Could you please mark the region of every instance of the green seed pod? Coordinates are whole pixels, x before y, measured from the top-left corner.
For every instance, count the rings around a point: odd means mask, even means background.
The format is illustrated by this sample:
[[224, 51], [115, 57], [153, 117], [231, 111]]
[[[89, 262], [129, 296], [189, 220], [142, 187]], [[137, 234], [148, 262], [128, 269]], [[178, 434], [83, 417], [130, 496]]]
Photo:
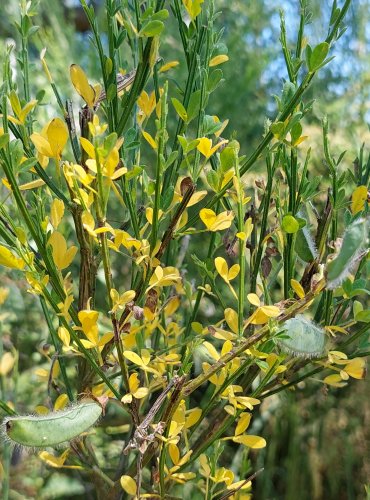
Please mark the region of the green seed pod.
[[279, 346], [285, 351], [293, 356], [307, 358], [317, 357], [323, 354], [325, 345], [325, 331], [301, 315], [297, 315], [296, 317], [288, 320], [284, 323], [283, 327], [288, 338], [279, 338], [278, 341]]
[[348, 226], [347, 230], [344, 234], [342, 244], [339, 253], [335, 259], [328, 263], [327, 268], [327, 289], [334, 289], [339, 287], [344, 280], [350, 273], [357, 260], [361, 257], [362, 254], [368, 250], [366, 247], [368, 236], [368, 221], [363, 219], [358, 219]]
[[37, 415], [10, 417], [6, 417], [3, 422], [4, 432], [11, 442], [27, 447], [32, 447], [41, 448], [52, 446], [56, 446], [74, 439], [86, 431], [98, 421], [102, 414], [103, 408], [96, 402], [89, 399], [74, 406], [62, 411], [54, 412], [44, 415]]

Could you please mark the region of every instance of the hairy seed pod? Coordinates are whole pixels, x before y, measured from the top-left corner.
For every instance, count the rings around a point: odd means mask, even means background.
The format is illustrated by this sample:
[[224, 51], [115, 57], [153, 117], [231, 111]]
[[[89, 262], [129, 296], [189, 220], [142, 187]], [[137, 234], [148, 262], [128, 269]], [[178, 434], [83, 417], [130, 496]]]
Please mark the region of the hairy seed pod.
[[56, 446], [72, 440], [76, 438], [96, 423], [101, 416], [103, 409], [101, 405], [91, 399], [80, 403], [65, 410], [54, 412], [44, 415], [34, 415], [26, 416], [6, 417], [3, 422], [4, 432], [11, 442], [27, 447], [34, 447], [39, 448], [43, 447]]
[[279, 338], [278, 341], [279, 346], [285, 351], [293, 356], [307, 358], [317, 357], [323, 354], [325, 345], [325, 331], [306, 318], [302, 315], [297, 315], [296, 317], [288, 320], [284, 323], [283, 327], [288, 338]]
[[335, 289], [348, 277], [354, 265], [364, 252], [368, 250], [366, 247], [367, 243], [369, 227], [367, 219], [358, 219], [348, 226], [344, 234], [342, 244], [339, 252], [335, 259], [327, 264], [327, 289]]

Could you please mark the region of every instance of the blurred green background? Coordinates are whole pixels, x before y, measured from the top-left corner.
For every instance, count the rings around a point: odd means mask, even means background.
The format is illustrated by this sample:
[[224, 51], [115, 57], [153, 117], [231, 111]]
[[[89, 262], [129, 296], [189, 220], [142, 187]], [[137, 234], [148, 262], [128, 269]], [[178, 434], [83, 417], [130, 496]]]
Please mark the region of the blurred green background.
[[[267, 439], [268, 446], [255, 457], [257, 467], [265, 467], [256, 482], [254, 499], [320, 500], [354, 500], [370, 498], [365, 486], [370, 484], [370, 381], [354, 381], [343, 389], [326, 391], [324, 385], [310, 380], [293, 392], [271, 398], [263, 404], [257, 431]], [[280, 1], [268, 0], [246, 1], [216, 0], [216, 7], [222, 12], [216, 21], [224, 30], [223, 42], [228, 48], [229, 62], [223, 66], [225, 80], [210, 105], [209, 114], [217, 114], [221, 120], [230, 119], [225, 137], [235, 136], [241, 144], [242, 154], [248, 154], [261, 137], [265, 119], [274, 117], [276, 110], [274, 94], [278, 94], [287, 75], [279, 43], [280, 9], [285, 11], [288, 39], [293, 41], [297, 31], [300, 5], [298, 0]], [[320, 120], [327, 113], [333, 152], [347, 151], [343, 168], [350, 167], [364, 141], [369, 151], [370, 90], [370, 0], [354, 0], [346, 20], [348, 29], [334, 48], [335, 59], [320, 72], [305, 100], [317, 97], [312, 112], [305, 122], [304, 135], [310, 135], [306, 145], [311, 147], [318, 174], [324, 174]], [[39, 52], [47, 46], [47, 60], [58, 88], [64, 98], [75, 98], [68, 76], [68, 68], [72, 62], [83, 66], [90, 79], [97, 81], [98, 61], [89, 39], [88, 25], [76, 0], [40, 0], [35, 24], [41, 27], [32, 40], [30, 57], [34, 62], [30, 77], [34, 90], [45, 89], [43, 112], [49, 120], [56, 103], [39, 64]], [[21, 360], [24, 394], [19, 395], [26, 409], [38, 396], [31, 391], [29, 375], [33, 366], [42, 360], [41, 344], [47, 337], [47, 329], [42, 319], [37, 299], [27, 294], [23, 282], [9, 282], [1, 275], [2, 286], [10, 286], [10, 296], [0, 308], [2, 344], [13, 343], [21, 353], [32, 353]], [[66, 480], [43, 465], [32, 454], [27, 461], [27, 469], [18, 470], [16, 456], [12, 474], [19, 487], [19, 498], [89, 498], [89, 494], [76, 483]], [[19, 18], [19, 0], [2, 0], [0, 22], [0, 60], [7, 44], [20, 44], [14, 24]], [[312, 46], [325, 37], [324, 27], [328, 25], [331, 2], [312, 0], [310, 4], [313, 16], [307, 35]], [[181, 59], [181, 49], [176, 27], [169, 19], [160, 52], [165, 61]], [[181, 64], [172, 76], [181, 86], [186, 66]], [[125, 69], [131, 70], [133, 62], [128, 58]], [[252, 185], [258, 174], [248, 174]], [[95, 1], [96, 8], [102, 10], [102, 2]], [[101, 15], [101, 28], [105, 21]]]

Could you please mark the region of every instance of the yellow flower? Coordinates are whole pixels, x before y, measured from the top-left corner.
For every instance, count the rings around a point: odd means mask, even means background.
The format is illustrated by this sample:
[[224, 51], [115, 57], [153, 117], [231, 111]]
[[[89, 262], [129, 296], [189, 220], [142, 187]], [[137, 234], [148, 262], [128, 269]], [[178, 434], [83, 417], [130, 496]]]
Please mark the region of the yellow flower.
[[[127, 172], [127, 168], [125, 167], [116, 168], [120, 162], [119, 154], [119, 150], [123, 142], [123, 139], [118, 139], [116, 143], [110, 151], [106, 152], [102, 149], [98, 147], [99, 163], [103, 176], [107, 177], [111, 180], [116, 180]], [[97, 174], [97, 162], [95, 148], [91, 142], [84, 138], [80, 138], [80, 142], [82, 147], [90, 157], [85, 163], [94, 176]]]
[[249, 302], [253, 305], [257, 307], [257, 308], [247, 320], [245, 323], [244, 328], [245, 328], [250, 324], [260, 325], [268, 322], [269, 318], [274, 318], [279, 316], [281, 311], [277, 306], [269, 305], [262, 305], [258, 296], [254, 293], [249, 293], [247, 296]]
[[237, 297], [236, 293], [234, 290], [230, 282], [232, 280], [236, 278], [240, 272], [240, 268], [239, 264], [234, 264], [229, 270], [226, 260], [222, 257], [216, 257], [214, 261], [216, 269], [218, 273], [222, 278], [226, 282], [236, 299]]
[[220, 54], [222, 55], [218, 55], [212, 58], [209, 63], [209, 67], [213, 67], [228, 61], [229, 59], [229, 57], [225, 54]]
[[203, 137], [199, 139], [199, 142], [197, 146], [198, 151], [202, 154], [208, 159], [211, 156], [222, 146], [228, 142], [227, 140], [223, 140], [218, 142], [215, 146], [212, 146], [212, 140], [208, 138], [204, 137]]
[[353, 215], [355, 215], [363, 210], [365, 205], [365, 201], [367, 201], [368, 197], [368, 191], [367, 186], [363, 185], [356, 187], [352, 195], [352, 197], [351, 210]]
[[116, 289], [111, 289], [110, 294], [112, 300], [114, 305], [113, 306], [111, 312], [113, 313], [117, 311], [117, 310], [121, 310], [125, 308], [126, 304], [130, 302], [135, 298], [136, 292], [133, 290], [129, 290], [120, 295], [119, 294]]
[[151, 289], [155, 287], [161, 287], [170, 286], [177, 283], [181, 281], [181, 277], [177, 268], [170, 266], [162, 268], [161, 266], [157, 266], [149, 282], [149, 286], [146, 291], [147, 293]]
[[214, 211], [210, 209], [205, 208], [200, 211], [200, 217], [203, 223], [204, 223], [208, 230], [213, 231], [211, 232], [220, 231], [226, 229], [230, 227], [233, 219], [234, 219], [234, 215], [232, 211], [225, 211], [217, 215], [216, 215]]
[[131, 403], [133, 398], [137, 399], [141, 399], [147, 396], [149, 391], [148, 392], [148, 388], [144, 387], [140, 387], [140, 383], [139, 381], [138, 374], [135, 372], [130, 375], [129, 380], [129, 393], [128, 393], [121, 398], [121, 400], [124, 404], [128, 404]]
[[92, 348], [96, 348], [100, 351], [103, 349], [104, 345], [108, 343], [113, 337], [113, 333], [110, 332], [105, 334], [99, 339], [98, 328], [97, 324], [99, 313], [93, 310], [81, 310], [78, 314], [78, 318], [81, 324], [81, 327], [75, 327], [76, 330], [82, 330], [88, 340], [81, 339], [81, 343], [88, 349]]
[[30, 138], [39, 154], [44, 157], [53, 158], [59, 161], [61, 158], [62, 153], [68, 139], [68, 130], [64, 122], [59, 118], [53, 118], [44, 128], [41, 133], [33, 133]]
[[140, 109], [138, 116], [138, 121], [140, 124], [146, 119], [150, 117], [156, 106], [156, 96], [153, 90], [150, 95], [145, 91], [142, 91], [137, 101], [137, 103]]
[[184, 6], [188, 13], [192, 21], [200, 14], [202, 9], [201, 4], [205, 1], [203, 0], [183, 0], [183, 2]]
[[24, 125], [26, 121], [28, 115], [34, 108], [37, 104], [38, 100], [32, 100], [29, 102], [22, 108], [18, 97], [13, 89], [10, 93], [9, 98], [12, 108], [16, 118], [8, 114], [8, 120], [18, 125]]
[[99, 98], [101, 93], [101, 86], [98, 84], [93, 86], [89, 83], [85, 73], [84, 72], [81, 67], [73, 63], [70, 67], [70, 75], [72, 83], [79, 95], [83, 98], [87, 105], [91, 108], [95, 105]]
[[15, 269], [23, 269], [25, 265], [25, 262], [20, 258], [15, 256], [7, 247], [0, 245], [0, 265], [10, 268]]
[[12, 370], [16, 360], [12, 353], [8, 352], [6, 352], [1, 356], [0, 361], [0, 374], [1, 376], [5, 376]]
[[167, 71], [174, 67], [178, 66], [180, 64], [179, 61], [173, 60], [175, 61], [171, 61], [165, 64], [159, 69], [159, 73], [162, 73]]
[[65, 239], [63, 235], [58, 231], [54, 231], [50, 237], [48, 243], [52, 248], [52, 253], [53, 259], [58, 269], [62, 270], [68, 267], [72, 262], [77, 252], [77, 246], [72, 246], [67, 249], [67, 244]]
[[223, 440], [231, 440], [236, 443], [243, 444], [243, 445], [253, 449], [258, 449], [263, 448], [267, 445], [265, 439], [259, 436], [253, 435], [248, 435], [244, 433], [249, 426], [251, 419], [251, 414], [247, 412], [242, 412], [240, 416], [238, 423], [236, 427], [234, 436], [230, 437], [223, 438]]
[[56, 456], [46, 451], [43, 451], [39, 453], [39, 457], [48, 465], [51, 467], [57, 468], [80, 469], [84, 468], [83, 467], [76, 465], [64, 465], [67, 458], [71, 450], [70, 449], [66, 449], [60, 456]]

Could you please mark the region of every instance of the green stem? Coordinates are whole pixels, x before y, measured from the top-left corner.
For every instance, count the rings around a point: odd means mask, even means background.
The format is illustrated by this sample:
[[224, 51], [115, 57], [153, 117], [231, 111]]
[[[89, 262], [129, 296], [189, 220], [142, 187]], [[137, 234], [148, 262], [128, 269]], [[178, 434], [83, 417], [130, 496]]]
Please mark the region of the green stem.
[[62, 377], [65, 385], [68, 397], [71, 402], [75, 400], [74, 399], [72, 391], [66, 370], [65, 361], [61, 353], [61, 349], [62, 345], [55, 330], [51, 320], [49, 312], [47, 308], [46, 302], [44, 297], [40, 295], [40, 301], [43, 311], [44, 316], [46, 321], [55, 350], [58, 356], [58, 360]]
[[161, 98], [161, 113], [159, 130], [157, 134], [158, 138], [158, 145], [156, 171], [155, 193], [152, 223], [152, 228], [150, 237], [151, 249], [152, 253], [157, 243], [159, 222], [159, 213], [161, 197], [161, 182], [164, 165], [164, 152], [166, 141], [166, 128], [167, 108], [167, 104], [168, 82], [166, 82], [164, 86], [164, 91]]

